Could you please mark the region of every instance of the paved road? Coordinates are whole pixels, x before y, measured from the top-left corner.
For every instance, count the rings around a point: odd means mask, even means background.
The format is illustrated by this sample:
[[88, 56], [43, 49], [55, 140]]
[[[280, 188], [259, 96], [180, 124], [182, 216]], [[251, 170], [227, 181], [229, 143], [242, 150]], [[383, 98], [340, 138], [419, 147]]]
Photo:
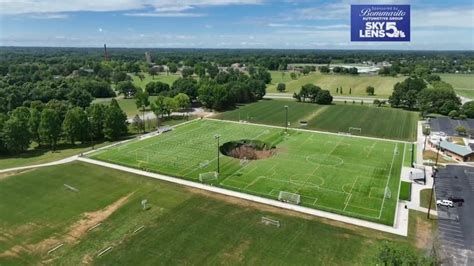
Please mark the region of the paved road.
[[[387, 101], [389, 99], [383, 98], [366, 97], [362, 97], [338, 96], [333, 96], [333, 101], [338, 101], [342, 102], [345, 101], [350, 102], [354, 101], [358, 102], [363, 101], [366, 103], [373, 103], [373, 100], [377, 99], [381, 100], [385, 100]], [[264, 98], [271, 99], [293, 99], [292, 94], [284, 93], [267, 93], [264, 97]]]
[[448, 258], [447, 264], [458, 265], [474, 265], [474, 225], [472, 222], [474, 218], [474, 168], [465, 166], [449, 165], [444, 169], [440, 169], [436, 179], [436, 196], [437, 200], [447, 199], [449, 196], [463, 198], [466, 202], [461, 206], [457, 206], [454, 208], [438, 207], [438, 228], [441, 245]]

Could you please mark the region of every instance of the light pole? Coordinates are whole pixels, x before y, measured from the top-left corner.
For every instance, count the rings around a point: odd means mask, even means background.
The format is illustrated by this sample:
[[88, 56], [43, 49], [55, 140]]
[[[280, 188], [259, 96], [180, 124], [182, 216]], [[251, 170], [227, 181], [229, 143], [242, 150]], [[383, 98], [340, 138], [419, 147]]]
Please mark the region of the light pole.
[[430, 199], [428, 209], [427, 215], [427, 219], [430, 219], [430, 213], [431, 207], [433, 196], [435, 184], [436, 177], [438, 170], [437, 168], [433, 168], [433, 172], [432, 176], [433, 180], [432, 189], [430, 195]]
[[286, 113], [286, 118], [285, 122], [286, 120], [285, 127], [285, 133], [287, 133], [288, 123], [288, 105], [286, 105], [284, 106]]
[[220, 143], [219, 145], [220, 140], [220, 136], [221, 135], [217, 134], [213, 137], [217, 140], [217, 173], [220, 174], [220, 150], [219, 152]]

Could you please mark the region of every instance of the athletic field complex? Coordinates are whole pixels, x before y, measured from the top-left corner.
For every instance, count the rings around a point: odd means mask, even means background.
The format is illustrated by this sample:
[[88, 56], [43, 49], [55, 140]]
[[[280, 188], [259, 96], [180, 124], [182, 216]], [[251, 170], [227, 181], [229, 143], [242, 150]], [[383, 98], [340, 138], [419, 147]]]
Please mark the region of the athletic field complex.
[[[284, 200], [291, 203], [388, 225], [393, 225], [398, 197], [400, 174], [405, 152], [412, 144], [401, 142], [325, 133], [289, 129], [287, 133], [283, 128], [234, 122], [203, 119], [184, 124], [157, 136], [130, 141], [92, 154], [90, 158], [168, 175], [267, 198]], [[257, 143], [266, 149], [255, 158], [245, 157], [247, 151], [237, 148], [226, 156], [222, 148], [236, 143]]]

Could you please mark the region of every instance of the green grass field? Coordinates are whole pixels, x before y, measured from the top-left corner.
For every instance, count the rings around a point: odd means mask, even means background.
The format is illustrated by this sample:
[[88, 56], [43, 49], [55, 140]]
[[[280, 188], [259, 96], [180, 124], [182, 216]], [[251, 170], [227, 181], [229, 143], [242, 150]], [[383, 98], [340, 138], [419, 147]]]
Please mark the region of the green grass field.
[[[190, 189], [180, 186], [118, 171], [77, 162], [65, 165], [43, 168], [0, 179], [0, 265], [36, 265], [43, 264], [66, 265], [96, 264], [105, 265], [243, 264], [264, 265], [285, 265], [289, 264], [310, 265], [330, 264], [335, 265], [369, 265], [374, 251], [382, 241], [394, 241], [399, 245], [408, 245], [414, 248], [427, 248], [425, 241], [418, 245], [419, 231], [429, 234], [434, 227], [423, 218], [427, 215], [410, 211], [409, 238], [404, 238], [371, 230], [301, 215], [275, 208]], [[282, 227], [266, 226], [260, 222], [262, 216], [268, 216], [279, 220]], [[144, 199], [148, 199], [150, 210], [143, 211], [139, 203]], [[80, 189], [78, 193], [65, 189], [65, 183]], [[110, 246], [114, 248], [99, 258], [98, 252]], [[59, 243], [64, 243], [62, 247], [48, 254]], [[95, 229], [88, 230], [98, 222], [102, 224]], [[145, 227], [137, 233], [132, 233], [141, 226]]]
[[284, 106], [288, 104], [289, 108], [288, 119], [291, 127], [300, 128], [300, 121], [308, 121], [308, 126], [304, 127], [308, 129], [335, 132], [348, 132], [350, 127], [361, 128], [361, 132], [351, 132], [354, 134], [358, 134], [366, 136], [402, 140], [414, 140], [416, 136], [417, 123], [419, 116], [417, 112], [413, 112], [397, 109], [385, 107], [381, 108], [365, 105], [348, 103], [346, 104], [342, 103], [326, 106], [307, 103], [299, 103], [294, 101], [278, 100], [263, 100], [258, 102], [240, 106], [238, 109], [218, 114], [214, 118], [234, 121], [245, 120], [254, 123], [258, 123], [281, 126], [285, 125], [285, 113]]
[[181, 76], [176, 74], [164, 74], [156, 75], [155, 75], [154, 79], [152, 76], [147, 73], [141, 73], [146, 77], [142, 80], [140, 80], [137, 76], [133, 74], [129, 74], [132, 78], [132, 80], [136, 86], [141, 87], [139, 88], [145, 89], [145, 87], [149, 82], [160, 81], [166, 83], [170, 85]]
[[474, 75], [472, 74], [440, 74], [441, 79], [446, 82], [451, 84], [454, 88], [457, 94], [467, 98], [474, 99]]
[[[395, 83], [403, 81], [406, 77], [387, 77], [376, 75], [356, 75], [322, 74], [318, 72], [313, 72], [305, 76], [300, 76], [295, 80], [291, 80], [290, 76], [290, 72], [285, 72], [285, 74], [282, 78], [281, 71], [271, 71], [272, 79], [272, 83], [268, 85], [267, 92], [272, 93], [277, 92], [276, 87], [277, 84], [283, 81], [286, 85], [286, 92], [291, 93], [299, 91], [304, 84], [311, 83], [320, 86], [321, 88], [330, 90], [332, 95], [351, 96], [367, 96], [366, 89], [367, 86], [373, 86], [375, 89], [375, 97], [387, 97], [391, 95]], [[342, 86], [343, 94], [336, 94], [336, 88]], [[352, 93], [349, 95], [349, 88], [352, 88]]]
[[[128, 143], [118, 147], [93, 154], [92, 158], [198, 181], [199, 174], [216, 170], [216, 145], [215, 134], [221, 134], [221, 143], [243, 139], [257, 139], [277, 146], [276, 155], [265, 159], [251, 161], [242, 166], [240, 159], [221, 155], [221, 172], [218, 180], [212, 181], [214, 185], [261, 196], [276, 199], [280, 191], [286, 191], [301, 194], [301, 205], [390, 225], [393, 221], [398, 192], [401, 166], [407, 144], [318, 133], [291, 131], [290, 135], [284, 135], [281, 129], [211, 120], [198, 120], [177, 128], [172, 132], [148, 139]], [[392, 195], [390, 198], [385, 197], [386, 186]]]

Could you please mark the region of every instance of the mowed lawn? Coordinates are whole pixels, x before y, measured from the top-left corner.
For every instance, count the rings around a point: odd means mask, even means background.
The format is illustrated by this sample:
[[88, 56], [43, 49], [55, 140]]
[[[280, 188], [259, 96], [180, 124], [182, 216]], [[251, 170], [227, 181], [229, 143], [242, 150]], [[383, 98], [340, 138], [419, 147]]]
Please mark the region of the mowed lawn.
[[414, 140], [416, 137], [417, 122], [419, 118], [418, 113], [404, 110], [385, 107], [377, 107], [349, 102], [347, 104], [339, 103], [327, 106], [286, 100], [263, 100], [258, 102], [240, 106], [236, 109], [218, 114], [214, 117], [219, 119], [239, 121], [244, 120], [253, 123], [259, 123], [280, 126], [285, 126], [286, 116], [284, 106], [289, 106], [288, 115], [290, 127], [301, 128], [300, 121], [307, 121], [309, 124], [303, 128], [333, 132], [349, 132], [349, 127], [360, 128], [361, 132], [351, 132], [354, 134], [373, 137], [403, 140]]
[[439, 74], [442, 80], [446, 82], [451, 84], [454, 88], [457, 94], [461, 96], [466, 97], [470, 99], [474, 99], [474, 74]]
[[198, 182], [200, 174], [216, 171], [217, 165], [215, 134], [219, 134], [221, 143], [246, 139], [257, 139], [276, 146], [276, 154], [266, 159], [252, 160], [244, 164], [238, 159], [226, 156], [220, 156], [220, 165], [221, 171], [218, 179], [210, 182], [214, 185], [251, 194], [277, 199], [280, 191], [295, 193], [301, 195], [301, 205], [385, 224], [393, 224], [398, 192], [401, 166], [405, 150], [411, 147], [404, 143], [381, 141], [319, 133], [293, 131], [287, 136], [281, 129], [268, 127], [212, 120], [197, 120], [188, 124], [178, 127], [171, 132], [152, 138], [130, 142], [120, 146], [93, 154], [91, 158], [184, 178]]
[[128, 74], [132, 77], [132, 80], [136, 86], [141, 87], [139, 88], [145, 89], [146, 85], [151, 82], [155, 82], [158, 81], [166, 83], [170, 85], [171, 86], [174, 81], [178, 79], [178, 78], [182, 76], [177, 74], [172, 74], [160, 73], [159, 75], [155, 75], [154, 77], [147, 73], [141, 73], [146, 77], [142, 80], [136, 75], [132, 74]]
[[[77, 162], [65, 165], [43, 168], [0, 179], [0, 265], [30, 265], [34, 264], [79, 265], [87, 263], [105, 265], [205, 264], [304, 265], [369, 265], [374, 251], [381, 242], [388, 240], [415, 248], [419, 225], [423, 225], [423, 232], [432, 227], [422, 220], [423, 215], [410, 214], [410, 237], [405, 238], [357, 227], [301, 215], [279, 209], [185, 188], [180, 186], [118, 171]], [[266, 226], [260, 222], [262, 216], [272, 217], [280, 221], [282, 227]], [[143, 212], [140, 202], [147, 198], [149, 209]], [[64, 183], [77, 187], [79, 193], [65, 189]], [[99, 252], [111, 246], [110, 251], [99, 257]], [[62, 247], [48, 254], [58, 243], [64, 243]], [[87, 229], [100, 222], [99, 226], [91, 231]], [[144, 225], [142, 231], [133, 232]]]
[[[376, 75], [362, 75], [323, 74], [318, 72], [313, 72], [305, 76], [305, 75], [298, 76], [297, 80], [293, 80], [289, 77], [291, 72], [285, 72], [284, 76], [281, 75], [281, 71], [272, 71], [272, 83], [267, 86], [267, 92], [272, 93], [278, 92], [276, 89], [277, 84], [281, 82], [286, 84], [286, 92], [289, 93], [298, 92], [302, 86], [309, 83], [314, 84], [330, 91], [332, 95], [345, 96], [368, 96], [366, 92], [366, 86], [373, 86], [375, 89], [375, 97], [381, 97], [385, 98], [391, 95], [395, 84], [406, 79], [406, 77], [388, 77]], [[343, 94], [336, 94], [336, 88], [342, 87]], [[349, 89], [352, 88], [351, 94], [349, 94]]]

